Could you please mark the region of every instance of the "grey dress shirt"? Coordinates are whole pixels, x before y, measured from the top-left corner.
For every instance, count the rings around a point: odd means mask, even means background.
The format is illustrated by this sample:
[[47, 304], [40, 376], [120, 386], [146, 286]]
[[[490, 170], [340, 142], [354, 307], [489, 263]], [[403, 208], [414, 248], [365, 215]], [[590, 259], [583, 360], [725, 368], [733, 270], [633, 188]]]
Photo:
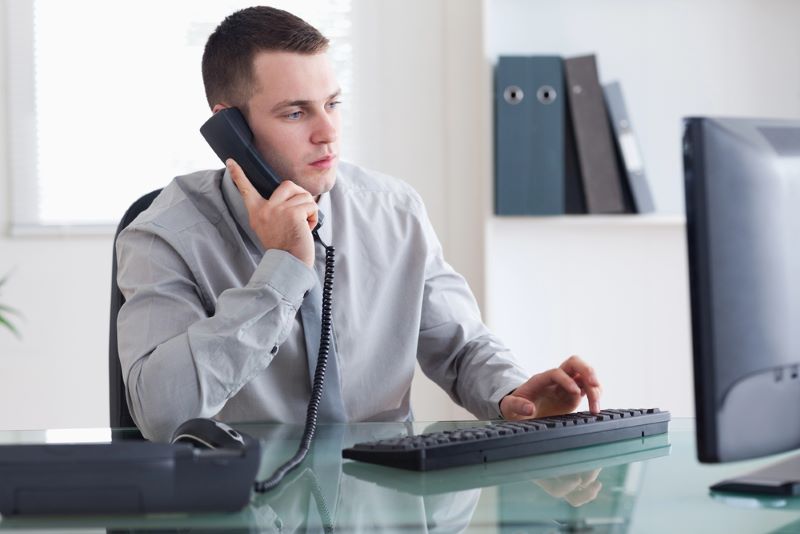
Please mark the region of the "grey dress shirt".
[[[145, 437], [165, 441], [179, 424], [192, 417], [214, 417], [223, 421], [252, 421], [303, 422], [310, 393], [310, 379], [299, 309], [305, 294], [322, 275], [324, 256], [318, 245], [315, 270], [283, 250], [264, 250], [250, 226], [244, 204], [227, 171], [203, 171], [175, 178], [135, 221], [118, 236], [118, 284], [126, 299], [118, 318], [119, 355], [131, 413]], [[409, 397], [415, 363], [459, 404], [481, 419], [499, 418], [499, 400], [529, 377], [506, 348], [486, 329], [467, 283], [443, 259], [442, 250], [417, 192], [400, 181], [341, 161], [335, 187], [318, 201], [326, 220], [319, 233], [323, 241], [336, 247], [333, 311], [334, 336], [346, 416], [351, 421], [402, 421], [411, 417]]]

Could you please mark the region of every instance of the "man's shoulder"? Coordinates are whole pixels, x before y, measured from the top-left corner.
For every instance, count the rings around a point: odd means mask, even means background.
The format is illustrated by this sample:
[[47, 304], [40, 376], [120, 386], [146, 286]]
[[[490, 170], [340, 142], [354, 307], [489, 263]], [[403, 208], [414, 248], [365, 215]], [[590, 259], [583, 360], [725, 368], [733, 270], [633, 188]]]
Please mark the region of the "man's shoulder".
[[149, 208], [142, 212], [131, 224], [131, 228], [149, 226], [178, 231], [205, 221], [215, 224], [219, 221], [226, 207], [221, 192], [221, 181], [223, 174], [223, 169], [199, 171], [174, 178], [153, 201]]
[[364, 201], [377, 200], [381, 198], [388, 199], [397, 207], [403, 207], [417, 211], [423, 207], [421, 197], [409, 184], [395, 177], [348, 162], [342, 160], [339, 164], [339, 174], [337, 182], [338, 193], [353, 200]]

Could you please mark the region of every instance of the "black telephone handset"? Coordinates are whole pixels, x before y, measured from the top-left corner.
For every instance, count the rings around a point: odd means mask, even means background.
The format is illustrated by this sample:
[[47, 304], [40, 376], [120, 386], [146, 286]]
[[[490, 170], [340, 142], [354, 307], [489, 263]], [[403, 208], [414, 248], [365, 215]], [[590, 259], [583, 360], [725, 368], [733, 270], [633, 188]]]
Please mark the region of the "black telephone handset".
[[[239, 108], [225, 108], [214, 113], [200, 128], [200, 132], [223, 163], [230, 157], [238, 163], [251, 183], [264, 198], [269, 198], [282, 181], [264, 159], [255, 146], [252, 132]], [[314, 238], [322, 244], [326, 251], [326, 263], [323, 287], [321, 329], [319, 351], [310, 400], [308, 407], [304, 432], [299, 449], [293, 457], [277, 469], [269, 479], [255, 482], [255, 492], [266, 492], [276, 487], [287, 473], [299, 465], [307, 454], [315, 433], [319, 407], [322, 394], [332, 331], [331, 310], [335, 248], [326, 244], [319, 238], [318, 230], [323, 220], [323, 214], [318, 212], [318, 226], [313, 230]]]
[[274, 190], [282, 181], [264, 159], [254, 145], [252, 132], [244, 117], [238, 108], [225, 108], [213, 114], [203, 125], [200, 129], [203, 136], [220, 159], [224, 162], [229, 158], [233, 159], [240, 165], [248, 179], [264, 198], [269, 198]]
[[[274, 190], [279, 186], [282, 180], [265, 160], [255, 146], [253, 134], [242, 113], [238, 108], [225, 108], [213, 114], [200, 128], [200, 132], [223, 163], [229, 158], [237, 162], [242, 169], [245, 175], [262, 197], [269, 198]], [[315, 230], [315, 236], [324, 219], [323, 212], [318, 212], [318, 222]]]

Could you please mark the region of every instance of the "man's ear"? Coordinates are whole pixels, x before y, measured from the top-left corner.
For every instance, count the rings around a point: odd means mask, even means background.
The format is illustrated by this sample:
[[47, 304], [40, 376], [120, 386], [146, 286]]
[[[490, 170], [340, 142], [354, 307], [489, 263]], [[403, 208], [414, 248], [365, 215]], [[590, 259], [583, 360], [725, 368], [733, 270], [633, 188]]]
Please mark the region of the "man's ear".
[[212, 110], [212, 114], [216, 114], [220, 110], [229, 108], [232, 107], [224, 103], [218, 103], [213, 106]]

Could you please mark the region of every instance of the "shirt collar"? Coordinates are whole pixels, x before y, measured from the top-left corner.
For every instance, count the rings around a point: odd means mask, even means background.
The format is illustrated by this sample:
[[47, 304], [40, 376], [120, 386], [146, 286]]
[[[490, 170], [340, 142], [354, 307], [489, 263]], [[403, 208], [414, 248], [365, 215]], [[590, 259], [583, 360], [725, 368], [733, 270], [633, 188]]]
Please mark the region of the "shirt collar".
[[[265, 251], [260, 240], [251, 227], [249, 221], [249, 216], [240, 193], [233, 181], [228, 170], [225, 169], [222, 179], [222, 190], [225, 201], [233, 216], [236, 222], [251, 241], [258, 249], [262, 255]], [[330, 196], [330, 192], [326, 192], [321, 195], [318, 203], [318, 208], [324, 215], [323, 223], [319, 228], [318, 233], [322, 241], [327, 245], [331, 245], [332, 235], [332, 209]]]

